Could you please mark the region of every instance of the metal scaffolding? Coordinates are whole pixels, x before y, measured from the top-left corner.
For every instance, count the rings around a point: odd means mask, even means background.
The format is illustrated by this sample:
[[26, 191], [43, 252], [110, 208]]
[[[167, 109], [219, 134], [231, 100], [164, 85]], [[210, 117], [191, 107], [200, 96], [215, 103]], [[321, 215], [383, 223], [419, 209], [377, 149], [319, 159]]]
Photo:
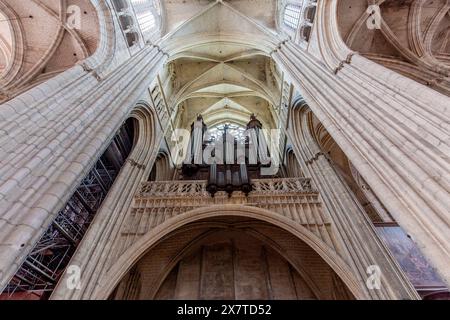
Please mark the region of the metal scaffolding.
[[131, 150], [134, 135], [132, 121], [128, 120], [121, 128], [110, 145], [81, 183], [64, 207], [38, 241], [8, 285], [0, 295], [0, 299], [48, 299], [64, 271], [69, 264], [70, 260], [106, 196]]

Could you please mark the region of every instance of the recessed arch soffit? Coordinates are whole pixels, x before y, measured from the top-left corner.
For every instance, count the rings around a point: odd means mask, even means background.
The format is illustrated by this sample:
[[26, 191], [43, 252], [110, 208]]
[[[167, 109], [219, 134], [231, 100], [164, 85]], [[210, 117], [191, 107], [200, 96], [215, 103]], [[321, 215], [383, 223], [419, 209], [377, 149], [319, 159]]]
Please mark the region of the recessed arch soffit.
[[7, 16], [0, 12], [0, 73], [7, 69], [10, 64], [12, 56], [12, 37], [13, 33], [10, 25], [7, 20], [8, 20]]
[[96, 11], [89, 0], [1, 0], [0, 5], [0, 12], [5, 16], [11, 31], [11, 58], [14, 62], [13, 67], [5, 70], [0, 76], [0, 84], [2, 96], [0, 100], [4, 100], [13, 95], [45, 80], [71, 67], [80, 61], [85, 59], [94, 53], [98, 45], [99, 35], [99, 25]]
[[[344, 40], [349, 47], [373, 60], [425, 84], [429, 85], [446, 94], [450, 94], [450, 2], [446, 0], [411, 0], [407, 1], [387, 0], [339, 0], [337, 16], [338, 16], [340, 32]], [[367, 28], [367, 22], [370, 17], [368, 6], [374, 4], [378, 5], [381, 13], [380, 28]]]

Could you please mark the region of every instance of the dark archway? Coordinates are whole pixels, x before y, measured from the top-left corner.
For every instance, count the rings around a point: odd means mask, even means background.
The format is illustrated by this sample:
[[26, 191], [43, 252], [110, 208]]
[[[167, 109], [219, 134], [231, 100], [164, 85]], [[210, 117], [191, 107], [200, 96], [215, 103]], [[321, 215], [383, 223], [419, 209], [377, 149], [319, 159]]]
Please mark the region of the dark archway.
[[136, 263], [125, 276], [111, 295], [110, 299], [138, 300], [157, 299], [234, 299], [238, 300], [253, 299], [275, 300], [280, 299], [350, 299], [354, 298], [343, 282], [332, 269], [311, 247], [288, 232], [269, 223], [245, 217], [229, 216], [200, 220], [186, 225], [165, 236]]

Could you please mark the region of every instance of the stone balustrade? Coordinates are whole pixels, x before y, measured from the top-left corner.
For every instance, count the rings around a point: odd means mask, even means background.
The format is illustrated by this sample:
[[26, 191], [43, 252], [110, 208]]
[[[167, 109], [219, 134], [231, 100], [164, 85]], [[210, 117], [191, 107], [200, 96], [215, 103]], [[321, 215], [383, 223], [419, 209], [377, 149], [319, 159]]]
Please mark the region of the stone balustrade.
[[[206, 180], [198, 180], [196, 181], [169, 181], [147, 182], [143, 183], [137, 195], [137, 198], [154, 197], [190, 197], [195, 195], [197, 197], [212, 197], [206, 190], [207, 182]], [[252, 195], [271, 194], [269, 195], [286, 193], [317, 194], [317, 192], [312, 187], [310, 179], [304, 178], [289, 178], [284, 179], [258, 179], [252, 181], [253, 190], [251, 193]]]
[[230, 198], [225, 191], [217, 192], [213, 198], [206, 190], [207, 180], [189, 181], [169, 181], [147, 182], [143, 183], [137, 192], [125, 223], [121, 230], [121, 240], [117, 251], [118, 256], [122, 253], [141, 237], [163, 223], [181, 214], [204, 207], [216, 207], [218, 211], [226, 205], [230, 204], [256, 207], [271, 211], [275, 215], [281, 215], [306, 228], [332, 248], [336, 246], [333, 240], [330, 217], [323, 210], [318, 191], [312, 188], [311, 179], [301, 178], [285, 178], [280, 179], [256, 179], [252, 181], [253, 191], [247, 196], [242, 192], [234, 192]]

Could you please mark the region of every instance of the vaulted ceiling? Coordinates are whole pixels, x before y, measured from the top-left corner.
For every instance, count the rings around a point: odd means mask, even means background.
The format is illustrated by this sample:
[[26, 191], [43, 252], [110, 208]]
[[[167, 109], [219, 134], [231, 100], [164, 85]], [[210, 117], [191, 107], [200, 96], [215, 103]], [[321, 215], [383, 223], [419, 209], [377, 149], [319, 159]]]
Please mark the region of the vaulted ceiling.
[[274, 128], [274, 119], [272, 113], [272, 106], [276, 105], [280, 95], [277, 80], [275, 74], [277, 72], [271, 59], [250, 51], [244, 51], [236, 46], [235, 51], [225, 44], [217, 44], [215, 50], [219, 50], [217, 55], [213, 55], [211, 50], [208, 54], [208, 61], [203, 54], [198, 57], [180, 58], [172, 61], [169, 67], [171, 71], [171, 88], [167, 90], [169, 103], [174, 106], [178, 106], [184, 111], [183, 118], [183, 127], [188, 127], [194, 120], [198, 114], [202, 114], [207, 124], [211, 126], [223, 122], [233, 122], [244, 126], [249, 120], [251, 114], [256, 114], [267, 128]]
[[[196, 15], [202, 12], [207, 7], [216, 2], [215, 0], [162, 0], [166, 11], [166, 25], [165, 29], [166, 33], [172, 31]], [[224, 0], [223, 2], [231, 6], [245, 15], [257, 21], [268, 28], [275, 29], [276, 24], [277, 0]]]
[[[15, 94], [43, 81], [71, 67], [77, 62], [85, 59], [95, 52], [99, 38], [99, 31], [96, 11], [88, 0], [0, 0], [0, 102]], [[69, 20], [74, 14], [79, 14], [79, 28], [72, 28]], [[71, 10], [73, 8], [80, 8], [77, 12]]]
[[[275, 64], [263, 49], [251, 44], [251, 39], [257, 39], [264, 36], [260, 28], [261, 21], [254, 21], [244, 12], [253, 1], [229, 1], [224, 3], [207, 1], [193, 1], [197, 6], [201, 2], [205, 4], [196, 14], [184, 21], [179, 29], [174, 30], [167, 46], [172, 52], [168, 75], [171, 83], [166, 92], [170, 106], [178, 108], [181, 113], [181, 126], [189, 127], [198, 114], [202, 114], [207, 126], [228, 122], [244, 125], [248, 122], [251, 114], [255, 114], [267, 129], [276, 127], [276, 119], [273, 106], [278, 106], [280, 98], [280, 77]], [[271, 8], [275, 1], [256, 1]], [[263, 23], [270, 23], [269, 18]]]
[[[450, 96], [450, 2], [446, 0], [363, 0], [339, 0], [338, 16], [341, 35], [349, 47], [371, 59]], [[381, 16], [380, 28], [369, 28], [366, 22], [375, 18], [376, 13], [368, 9], [369, 5], [379, 5]]]
[[[96, 12], [89, 0], [0, 0], [0, 102], [5, 101], [69, 68], [93, 54], [97, 47], [100, 35]], [[205, 0], [161, 0], [163, 15], [163, 34], [174, 32], [176, 37], [187, 39], [200, 30], [225, 34], [231, 30], [236, 34], [241, 32], [248, 35], [258, 33], [253, 22], [271, 29], [276, 29], [276, 16], [278, 0], [224, 0], [222, 6], [221, 1]], [[222, 56], [211, 59], [211, 63], [235, 59], [232, 55], [241, 58], [245, 55], [251, 57], [254, 53], [243, 45], [239, 48], [231, 48], [225, 45], [206, 46], [193, 48], [192, 51], [183, 50], [181, 57], [186, 58], [192, 55], [196, 59], [207, 61], [209, 55], [213, 56], [217, 54]], [[80, 28], [70, 28], [67, 23], [72, 14], [71, 9], [72, 5], [81, 8]], [[225, 67], [225, 74], [232, 67]]]

